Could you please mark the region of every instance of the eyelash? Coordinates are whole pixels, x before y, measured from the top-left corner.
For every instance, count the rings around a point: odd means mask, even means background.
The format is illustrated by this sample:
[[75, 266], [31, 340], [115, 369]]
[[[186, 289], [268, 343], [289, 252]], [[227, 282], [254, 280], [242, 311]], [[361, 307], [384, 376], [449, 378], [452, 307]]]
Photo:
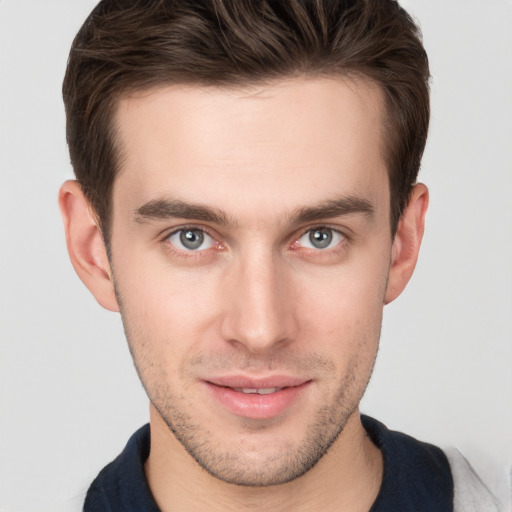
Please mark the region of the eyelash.
[[309, 233], [322, 230], [328, 230], [334, 234], [341, 237], [340, 241], [332, 247], [323, 249], [306, 247], [299, 245], [300, 249], [307, 252], [312, 253], [317, 257], [324, 257], [335, 256], [346, 250], [346, 246], [350, 239], [350, 237], [344, 232], [340, 230], [324, 224], [319, 224], [321, 225], [309, 226], [301, 232], [298, 236], [294, 237], [294, 241], [290, 246], [298, 245], [300, 239]]
[[[301, 250], [314, 253], [318, 257], [326, 257], [330, 255], [336, 255], [343, 251], [349, 240], [349, 236], [338, 229], [322, 224], [321, 225], [311, 226], [301, 231], [299, 235], [292, 237], [293, 242], [287, 246], [293, 250], [296, 244]], [[211, 247], [205, 249], [193, 250], [184, 250], [177, 248], [174, 244], [169, 241], [171, 237], [187, 230], [194, 231], [199, 231], [211, 238], [214, 242], [214, 248], [219, 249], [223, 249], [222, 244], [217, 240], [218, 236], [213, 235], [207, 228], [190, 225], [185, 225], [174, 229], [170, 232], [167, 232], [160, 240], [165, 244], [166, 248], [176, 256], [186, 259], [204, 257]], [[328, 230], [342, 238], [335, 246], [329, 248], [323, 249], [304, 247], [298, 243], [300, 239], [309, 233], [320, 230]]]
[[174, 244], [169, 241], [171, 237], [185, 231], [199, 231], [211, 238], [214, 242], [213, 246], [217, 246], [217, 249], [221, 249], [222, 245], [217, 241], [217, 237], [215, 236], [203, 227], [185, 225], [174, 229], [170, 232], [168, 232], [161, 238], [161, 242], [163, 242], [166, 249], [174, 255], [184, 259], [195, 259], [204, 256], [204, 252], [209, 250], [211, 248], [196, 250], [186, 250], [177, 248]]

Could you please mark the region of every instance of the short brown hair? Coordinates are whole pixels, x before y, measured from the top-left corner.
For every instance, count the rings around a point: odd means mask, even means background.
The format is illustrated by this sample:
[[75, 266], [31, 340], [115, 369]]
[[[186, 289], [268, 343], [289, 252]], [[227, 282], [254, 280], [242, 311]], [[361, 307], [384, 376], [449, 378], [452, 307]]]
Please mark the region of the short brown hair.
[[72, 163], [77, 178], [98, 216], [105, 239], [109, 240], [112, 189], [119, 163], [114, 120], [117, 101], [126, 94], [167, 84], [194, 84], [208, 86], [238, 86], [301, 75], [322, 76], [363, 76], [376, 82], [384, 93], [386, 104], [385, 140], [391, 199], [391, 228], [394, 233], [418, 173], [429, 125], [429, 67], [419, 30], [408, 14], [393, 0], [103, 0], [96, 7], [80, 29], [71, 47], [63, 88], [67, 119], [67, 139]]

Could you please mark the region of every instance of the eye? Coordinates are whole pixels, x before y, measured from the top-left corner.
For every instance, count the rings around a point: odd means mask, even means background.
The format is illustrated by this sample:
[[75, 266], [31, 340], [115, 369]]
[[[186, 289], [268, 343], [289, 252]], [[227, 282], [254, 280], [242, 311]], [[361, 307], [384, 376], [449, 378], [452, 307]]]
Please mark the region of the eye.
[[168, 237], [168, 241], [178, 249], [188, 251], [193, 251], [204, 250], [212, 247], [215, 243], [214, 239], [202, 230], [200, 229], [189, 228], [176, 231]]
[[340, 243], [344, 238], [343, 234], [333, 229], [325, 227], [320, 227], [308, 231], [298, 239], [299, 244], [307, 248], [320, 250], [334, 247]]

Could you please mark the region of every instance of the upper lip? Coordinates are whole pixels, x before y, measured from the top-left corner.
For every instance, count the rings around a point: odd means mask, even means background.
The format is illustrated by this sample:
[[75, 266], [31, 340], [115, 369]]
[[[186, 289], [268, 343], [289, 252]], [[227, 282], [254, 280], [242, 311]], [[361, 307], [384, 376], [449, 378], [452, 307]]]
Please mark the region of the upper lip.
[[310, 378], [279, 375], [252, 377], [241, 375], [233, 375], [229, 376], [221, 376], [203, 379], [207, 382], [218, 386], [234, 388], [255, 389], [283, 388], [288, 387], [293, 387], [301, 385], [311, 380]]

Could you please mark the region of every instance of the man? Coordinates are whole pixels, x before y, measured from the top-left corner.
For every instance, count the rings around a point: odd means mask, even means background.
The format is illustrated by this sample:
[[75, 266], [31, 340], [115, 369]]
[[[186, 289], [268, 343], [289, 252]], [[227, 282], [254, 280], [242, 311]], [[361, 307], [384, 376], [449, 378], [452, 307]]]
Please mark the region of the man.
[[[77, 180], [64, 184], [59, 195], [70, 256], [77, 273], [103, 307], [120, 313], [138, 374], [150, 399], [150, 424], [133, 435], [123, 453], [100, 473], [89, 489], [84, 510], [315, 510], [338, 511], [461, 510], [467, 494], [478, 510], [496, 510], [493, 500], [460, 459], [450, 461], [440, 449], [388, 430], [377, 421], [360, 415], [358, 406], [369, 381], [377, 352], [383, 307], [402, 292], [413, 272], [423, 233], [429, 191], [416, 181], [429, 123], [428, 62], [415, 24], [393, 0], [315, 1], [103, 1], [98, 5], [79, 32], [72, 47], [64, 84], [68, 142]], [[460, 489], [461, 473], [471, 483]]]

